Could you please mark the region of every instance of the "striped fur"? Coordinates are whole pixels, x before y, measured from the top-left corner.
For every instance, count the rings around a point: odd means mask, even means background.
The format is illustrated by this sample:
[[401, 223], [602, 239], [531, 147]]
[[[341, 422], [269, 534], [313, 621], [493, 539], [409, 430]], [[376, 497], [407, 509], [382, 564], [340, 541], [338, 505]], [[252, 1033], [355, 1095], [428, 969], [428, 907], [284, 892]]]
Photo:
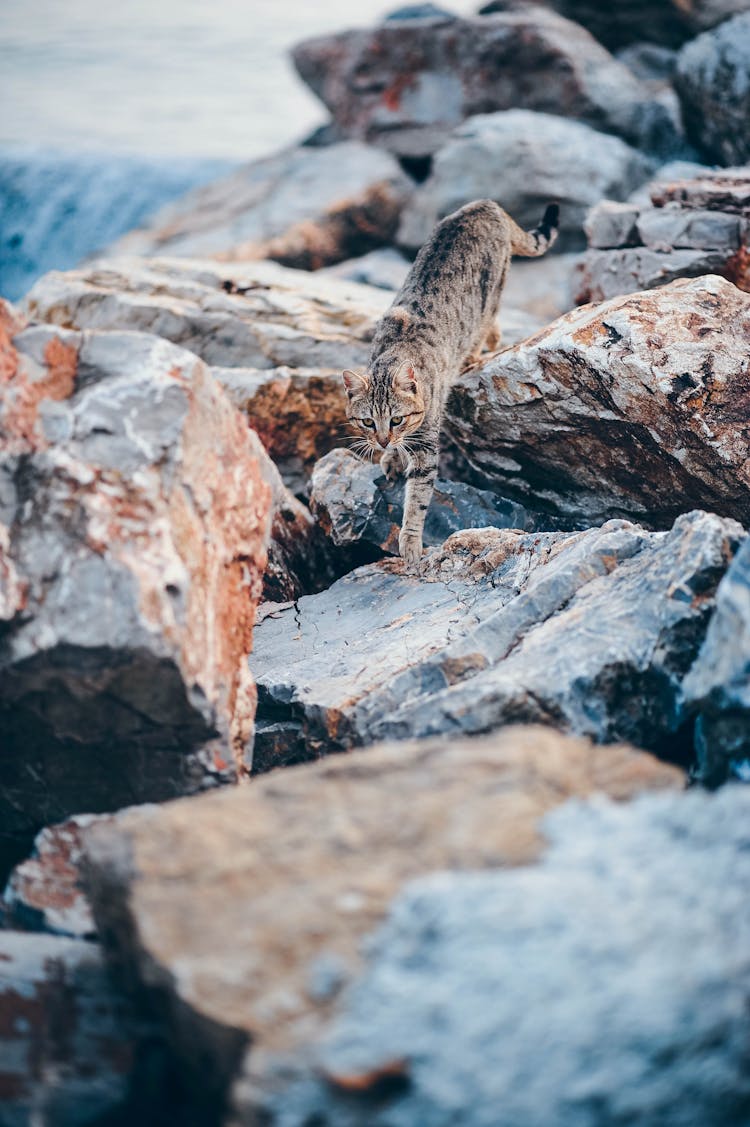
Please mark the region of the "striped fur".
[[494, 351], [501, 339], [496, 320], [512, 254], [535, 256], [543, 254], [557, 239], [558, 205], [549, 205], [539, 226], [526, 233], [492, 200], [473, 201], [441, 221], [421, 250], [393, 304], [376, 326], [367, 374], [344, 372], [349, 421], [367, 447], [382, 453], [380, 464], [389, 478], [405, 471], [407, 481], [404, 514], [398, 546], [409, 570], [418, 570], [422, 552], [422, 532], [437, 473], [440, 428], [446, 400], [453, 379], [480, 358], [483, 345]]

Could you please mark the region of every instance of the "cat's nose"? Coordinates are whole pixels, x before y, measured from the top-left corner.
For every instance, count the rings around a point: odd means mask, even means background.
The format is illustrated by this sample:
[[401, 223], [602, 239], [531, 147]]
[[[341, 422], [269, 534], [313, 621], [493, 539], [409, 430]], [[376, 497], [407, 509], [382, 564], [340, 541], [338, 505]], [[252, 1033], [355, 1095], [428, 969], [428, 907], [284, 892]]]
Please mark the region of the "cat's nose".
[[378, 440], [380, 447], [385, 450], [389, 446], [390, 438], [388, 437], [383, 438], [379, 437]]

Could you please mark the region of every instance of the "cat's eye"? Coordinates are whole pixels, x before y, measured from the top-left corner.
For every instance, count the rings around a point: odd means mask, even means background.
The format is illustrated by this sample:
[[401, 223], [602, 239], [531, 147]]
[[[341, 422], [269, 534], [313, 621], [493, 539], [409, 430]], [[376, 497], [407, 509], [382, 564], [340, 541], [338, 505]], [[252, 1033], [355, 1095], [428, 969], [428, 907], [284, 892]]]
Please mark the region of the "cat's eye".
[[391, 425], [395, 427], [399, 426], [404, 420], [404, 416], [395, 416], [391, 418]]
[[370, 429], [374, 429], [375, 425], [373, 418], [363, 418], [359, 420], [365, 427]]

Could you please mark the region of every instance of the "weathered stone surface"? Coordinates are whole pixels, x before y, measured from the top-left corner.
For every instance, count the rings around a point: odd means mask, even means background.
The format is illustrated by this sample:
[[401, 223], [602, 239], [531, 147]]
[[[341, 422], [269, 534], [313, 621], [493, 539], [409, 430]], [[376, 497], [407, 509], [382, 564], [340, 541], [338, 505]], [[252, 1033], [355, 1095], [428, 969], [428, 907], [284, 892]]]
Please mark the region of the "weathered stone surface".
[[326, 268], [324, 272], [327, 276], [394, 291], [398, 290], [403, 282], [410, 267], [410, 261], [393, 247], [373, 251], [359, 258], [348, 260]]
[[[371, 544], [389, 554], [399, 556], [398, 536], [402, 521], [404, 486], [403, 481], [390, 486], [378, 466], [359, 459], [348, 450], [338, 449], [332, 451], [317, 463], [311, 478], [311, 508], [321, 528], [337, 547], [364, 542]], [[535, 526], [534, 515], [526, 512], [522, 506], [501, 499], [496, 494], [457, 482], [438, 481], [427, 516], [424, 531], [424, 542], [427, 547], [439, 545], [451, 534], [462, 529], [493, 527], [532, 530]]]
[[691, 280], [682, 279], [660, 289], [622, 297], [566, 315], [530, 341], [500, 354], [482, 369], [464, 376], [454, 385], [445, 422], [455, 448], [454, 467], [463, 459], [463, 477], [535, 509], [595, 522], [614, 516], [630, 516], [665, 528], [678, 513], [697, 506], [750, 522], [750, 436], [745, 425], [750, 384], [747, 357], [750, 334], [750, 296], [721, 278], [709, 276]]
[[[578, 272], [576, 299], [580, 304], [607, 301], [620, 295], [635, 295], [639, 291], [665, 286], [680, 279], [699, 279], [707, 275], [723, 276], [726, 269], [728, 255], [722, 251], [690, 250], [673, 250], [668, 253], [641, 246], [608, 250], [589, 249], [586, 254]], [[732, 270], [732, 281], [744, 281]]]
[[103, 812], [125, 804], [183, 794], [241, 771], [251, 738], [256, 695], [245, 665], [266, 559], [270, 495], [248, 427], [203, 364], [194, 356], [156, 337], [132, 333], [83, 333], [42, 325], [23, 329], [5, 313], [0, 414], [0, 619], [4, 623], [0, 651], [0, 842], [4, 864], [26, 851], [37, 829], [80, 811]]
[[504, 341], [512, 343], [505, 333], [505, 319], [508, 308], [523, 311], [538, 319], [543, 326], [575, 307], [575, 287], [576, 269], [581, 257], [578, 253], [557, 253], [534, 259], [514, 259], [506, 281], [502, 302], [499, 323], [503, 327]]
[[539, 853], [538, 817], [570, 796], [602, 791], [622, 800], [642, 790], [681, 787], [680, 773], [628, 747], [599, 748], [540, 729], [516, 729], [481, 741], [456, 740], [386, 746], [269, 776], [243, 788], [234, 788], [152, 810], [131, 810], [87, 834], [88, 874], [98, 924], [146, 987], [155, 988], [169, 1012], [172, 1040], [200, 1094], [220, 1092], [236, 1068], [249, 1038], [255, 1067], [267, 1076], [285, 1055], [310, 1051], [344, 984], [361, 963], [361, 938], [383, 919], [392, 897], [410, 877], [446, 868], [474, 870], [527, 862]]
[[712, 211], [687, 210], [673, 204], [660, 208], [649, 209], [638, 217], [637, 229], [641, 244], [657, 250], [687, 249], [728, 250], [735, 253], [742, 245], [743, 227], [741, 218], [736, 215]]
[[[659, 175], [649, 187], [649, 195], [652, 203], [660, 207], [674, 201], [684, 207], [692, 209], [718, 211], [750, 218], [750, 170], [745, 167], [720, 170], [697, 170], [691, 175]], [[680, 165], [678, 161], [673, 165], [667, 165], [663, 171], [674, 168], [680, 173]]]
[[697, 776], [705, 783], [716, 786], [734, 773], [747, 781], [750, 771], [750, 543], [742, 546], [717, 592], [716, 607], [704, 645], [685, 683], [685, 696], [688, 703], [698, 714], [696, 733], [698, 760]]
[[522, 227], [531, 228], [539, 222], [546, 202], [556, 199], [560, 204], [560, 246], [583, 246], [582, 224], [588, 209], [603, 197], [626, 197], [653, 169], [646, 157], [616, 137], [606, 136], [580, 122], [521, 109], [499, 113], [478, 115], [457, 128], [435, 157], [430, 177], [417, 189], [403, 213], [398, 238], [400, 244], [413, 249], [422, 245], [437, 221], [465, 203], [478, 198], [495, 198]]
[[575, 118], [649, 148], [669, 149], [675, 142], [678, 129], [668, 110], [582, 28], [541, 7], [524, 7], [487, 17], [447, 18], [389, 23], [370, 29], [349, 31], [303, 42], [292, 53], [298, 72], [332, 113], [335, 124], [342, 134], [368, 140], [407, 157], [435, 153], [449, 132], [469, 116], [490, 111], [523, 108]]
[[584, 228], [590, 247], [603, 249], [624, 247], [637, 245], [639, 241], [636, 226], [639, 214], [639, 208], [632, 203], [603, 200], [590, 210], [586, 217]]
[[95, 927], [88, 903], [80, 884], [80, 865], [82, 853], [82, 836], [85, 829], [96, 822], [109, 820], [107, 815], [78, 815], [63, 822], [43, 829], [36, 837], [32, 855], [14, 868], [4, 893], [2, 903], [6, 925], [24, 930], [39, 931], [76, 938], [89, 938], [95, 934]]
[[750, 160], [750, 131], [747, 124], [750, 119], [750, 10], [699, 36], [683, 48], [678, 58], [676, 74], [676, 87], [681, 100], [686, 128], [692, 140], [713, 159], [725, 165], [740, 164]]
[[170, 255], [238, 260], [271, 258], [291, 266], [312, 269], [358, 255], [392, 241], [402, 207], [413, 185], [390, 154], [355, 141], [323, 147], [297, 147], [248, 164], [226, 177], [193, 192], [158, 213], [147, 227], [127, 234], [108, 253], [143, 255]]
[[699, 512], [680, 517], [670, 533], [651, 533], [621, 520], [579, 533], [526, 533], [488, 528], [457, 533], [427, 555], [422, 577], [404, 576], [400, 561], [386, 561], [356, 570], [324, 592], [268, 615], [256, 626], [252, 665], [259, 693], [254, 771], [384, 739], [447, 733], [480, 733], [514, 722], [542, 722], [608, 742], [621, 738], [688, 762], [692, 754], [679, 687], [703, 640], [717, 585], [744, 533], [738, 523]]
[[156, 1090], [141, 1095], [156, 1096], [155, 1112], [158, 1116], [158, 1089], [164, 1083], [153, 1055], [146, 1065], [147, 1039], [154, 1031], [134, 1018], [126, 1002], [112, 991], [98, 946], [81, 940], [0, 930], [0, 1119], [4, 1127], [29, 1127], [32, 1123], [49, 1127], [84, 1127], [97, 1123], [137, 1122], [142, 1109], [137, 1090], [141, 1067], [148, 1068]]
[[750, 792], [733, 787], [718, 795], [652, 795], [620, 807], [605, 802], [568, 802], [543, 821], [553, 846], [540, 864], [510, 872], [444, 873], [416, 880], [393, 903], [386, 923], [368, 942], [368, 968], [343, 998], [318, 1050], [279, 1069], [273, 1087], [257, 1076], [251, 1051], [244, 1080], [237, 1086], [232, 1127], [262, 1122], [289, 1127], [313, 1122], [321, 1127], [453, 1127], [518, 1127], [519, 1123], [550, 1127], [609, 1127], [628, 1122], [650, 1127], [744, 1127], [750, 1118], [750, 1080], [746, 1064], [750, 983], [750, 914], [747, 891], [750, 880]]
[[603, 6], [599, 0], [545, 0], [561, 14], [584, 25], [603, 43], [611, 48], [643, 40], [674, 46], [748, 8], [748, 0], [618, 0], [617, 5]]
[[367, 360], [373, 324], [391, 301], [386, 292], [332, 279], [319, 274], [291, 270], [270, 262], [235, 264], [175, 259], [121, 259], [95, 263], [72, 272], [52, 272], [37, 282], [27, 296], [23, 307], [29, 317], [69, 328], [124, 329], [151, 332], [191, 350], [211, 365], [268, 369], [279, 367], [357, 367]]

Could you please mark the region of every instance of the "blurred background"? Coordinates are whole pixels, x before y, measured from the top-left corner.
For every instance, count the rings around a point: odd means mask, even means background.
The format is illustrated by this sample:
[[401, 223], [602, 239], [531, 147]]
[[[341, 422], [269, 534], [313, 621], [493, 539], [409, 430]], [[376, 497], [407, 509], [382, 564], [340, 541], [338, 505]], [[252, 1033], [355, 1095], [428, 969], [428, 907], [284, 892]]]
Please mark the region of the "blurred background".
[[[394, 5], [377, 0], [306, 2], [302, 0], [140, 0], [113, 6], [93, 0], [3, 0], [0, 6], [0, 246], [0, 294], [13, 299], [22, 295], [36, 276], [51, 268], [67, 267], [134, 226], [168, 200], [246, 160], [267, 154], [305, 135], [326, 119], [325, 110], [297, 77], [288, 58], [289, 47], [305, 37], [374, 22]], [[458, 0], [451, 10], [469, 13], [477, 4]]]

